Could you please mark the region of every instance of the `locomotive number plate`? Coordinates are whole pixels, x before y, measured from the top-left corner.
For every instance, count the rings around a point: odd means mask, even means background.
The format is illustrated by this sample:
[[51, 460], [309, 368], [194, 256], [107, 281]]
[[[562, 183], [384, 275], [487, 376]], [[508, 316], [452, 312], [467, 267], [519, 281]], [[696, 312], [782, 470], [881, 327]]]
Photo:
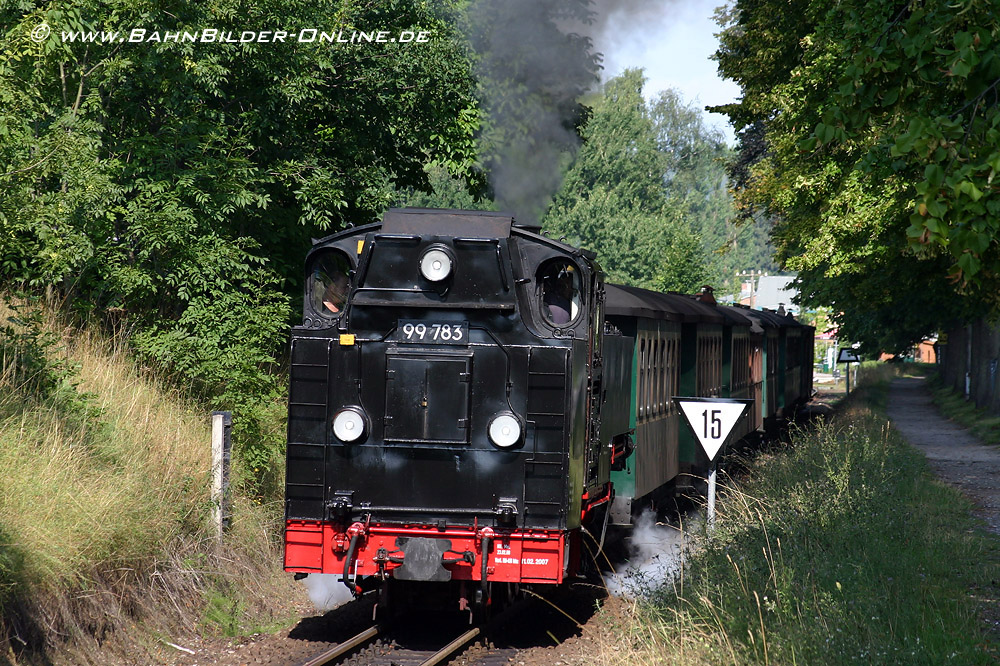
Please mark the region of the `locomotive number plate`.
[[451, 323], [427, 321], [399, 320], [394, 338], [399, 342], [465, 344], [468, 340], [468, 322]]

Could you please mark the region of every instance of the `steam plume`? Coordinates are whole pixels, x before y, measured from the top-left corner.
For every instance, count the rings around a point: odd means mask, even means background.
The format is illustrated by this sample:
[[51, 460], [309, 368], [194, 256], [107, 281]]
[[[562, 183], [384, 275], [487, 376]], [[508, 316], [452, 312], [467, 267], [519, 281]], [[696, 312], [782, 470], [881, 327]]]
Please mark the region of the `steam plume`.
[[684, 525], [682, 530], [674, 526], [657, 523], [654, 512], [646, 511], [636, 521], [629, 543], [630, 552], [628, 564], [618, 572], [604, 575], [604, 580], [609, 592], [616, 596], [640, 596], [670, 579], [679, 572], [681, 563], [691, 542], [691, 534], [697, 531], [701, 518], [696, 518], [694, 524]]
[[477, 72], [487, 116], [484, 141], [495, 199], [503, 209], [512, 211], [523, 221], [537, 221], [561, 180], [560, 160], [574, 153], [580, 142], [575, 130], [583, 118], [578, 100], [597, 80], [599, 56], [592, 52], [592, 41], [588, 36], [567, 30], [564, 26], [589, 24], [593, 19], [588, 0], [506, 0], [502, 2], [479, 0], [470, 7], [468, 26], [469, 38], [477, 54]]
[[522, 222], [537, 222], [560, 185], [562, 169], [579, 147], [578, 129], [586, 120], [586, 109], [579, 100], [598, 83], [602, 57], [595, 44], [605, 51], [615, 51], [623, 40], [636, 38], [649, 24], [659, 24], [671, 4], [649, 0], [529, 0], [476, 0], [469, 8], [465, 29], [476, 54], [480, 93], [486, 112], [482, 142], [495, 200], [503, 210], [512, 211]]
[[327, 612], [352, 600], [353, 596], [344, 584], [339, 581], [340, 575], [334, 574], [311, 574], [303, 580], [310, 598], [318, 612]]

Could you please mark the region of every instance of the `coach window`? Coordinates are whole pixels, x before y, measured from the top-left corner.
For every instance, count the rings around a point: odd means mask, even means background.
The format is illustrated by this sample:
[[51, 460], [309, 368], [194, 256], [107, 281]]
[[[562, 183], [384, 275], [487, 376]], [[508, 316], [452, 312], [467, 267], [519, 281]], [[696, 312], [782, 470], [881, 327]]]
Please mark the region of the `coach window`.
[[544, 264], [540, 267], [536, 276], [536, 281], [541, 290], [542, 312], [548, 323], [557, 326], [568, 324], [576, 320], [579, 313], [581, 301], [581, 295], [579, 271], [571, 262], [564, 260], [554, 260]]
[[637, 396], [638, 414], [640, 419], [646, 415], [645, 400], [645, 393], [646, 373], [645, 369], [646, 361], [646, 340], [641, 334], [639, 337], [639, 354], [638, 367]]
[[338, 252], [330, 251], [317, 256], [313, 262], [309, 280], [310, 284], [310, 297], [312, 308], [318, 313], [328, 317], [339, 317], [344, 307], [350, 287], [349, 278], [351, 267], [350, 263], [346, 256]]

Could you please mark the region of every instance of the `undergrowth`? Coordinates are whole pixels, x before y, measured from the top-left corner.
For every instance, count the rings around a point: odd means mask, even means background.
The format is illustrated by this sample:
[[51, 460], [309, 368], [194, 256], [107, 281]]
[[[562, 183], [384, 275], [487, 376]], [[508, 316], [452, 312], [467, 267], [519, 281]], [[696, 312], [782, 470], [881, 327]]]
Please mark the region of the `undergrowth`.
[[[107, 340], [90, 328], [71, 327], [50, 308], [16, 299], [0, 299], [0, 663], [46, 661], [45, 652], [71, 650], [148, 623], [162, 630], [232, 632], [267, 621], [279, 558], [275, 543], [281, 507], [261, 504], [259, 495], [241, 495], [239, 479], [248, 471], [235, 468], [232, 527], [220, 545], [209, 523], [210, 429], [208, 411], [199, 410], [185, 395], [154, 380], [137, 366], [121, 340]], [[229, 599], [226, 615], [217, 614], [218, 599]]]
[[968, 502], [956, 491], [933, 479], [922, 454], [905, 444], [880, 415], [863, 406], [873, 399], [883, 403], [885, 376], [870, 376], [843, 406], [837, 419], [797, 431], [788, 449], [761, 455], [748, 478], [728, 484], [721, 496], [717, 530], [689, 556], [681, 578], [649, 590], [636, 622], [626, 630], [625, 649], [601, 650], [604, 663], [637, 664], [996, 664], [997, 649], [984, 635], [974, 595], [989, 593], [978, 587], [1000, 576], [998, 543], [970, 515]]

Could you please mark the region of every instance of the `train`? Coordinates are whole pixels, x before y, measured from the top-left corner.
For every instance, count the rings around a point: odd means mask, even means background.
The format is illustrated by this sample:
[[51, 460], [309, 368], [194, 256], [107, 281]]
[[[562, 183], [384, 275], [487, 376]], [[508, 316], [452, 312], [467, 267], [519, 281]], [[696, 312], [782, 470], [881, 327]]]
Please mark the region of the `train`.
[[627, 531], [643, 510], [660, 508], [704, 478], [708, 461], [672, 400], [679, 395], [752, 400], [731, 438], [748, 440], [793, 418], [812, 396], [813, 329], [784, 314], [716, 304], [708, 288], [694, 296], [608, 284], [593, 252], [554, 239], [502, 212], [402, 208], [388, 210], [379, 223], [350, 228], [316, 241], [306, 257], [303, 320], [291, 332], [284, 546], [284, 568], [298, 576], [335, 573], [354, 594], [376, 593], [382, 610], [429, 606], [479, 613], [533, 585], [557, 585], [581, 575], [611, 532]]

